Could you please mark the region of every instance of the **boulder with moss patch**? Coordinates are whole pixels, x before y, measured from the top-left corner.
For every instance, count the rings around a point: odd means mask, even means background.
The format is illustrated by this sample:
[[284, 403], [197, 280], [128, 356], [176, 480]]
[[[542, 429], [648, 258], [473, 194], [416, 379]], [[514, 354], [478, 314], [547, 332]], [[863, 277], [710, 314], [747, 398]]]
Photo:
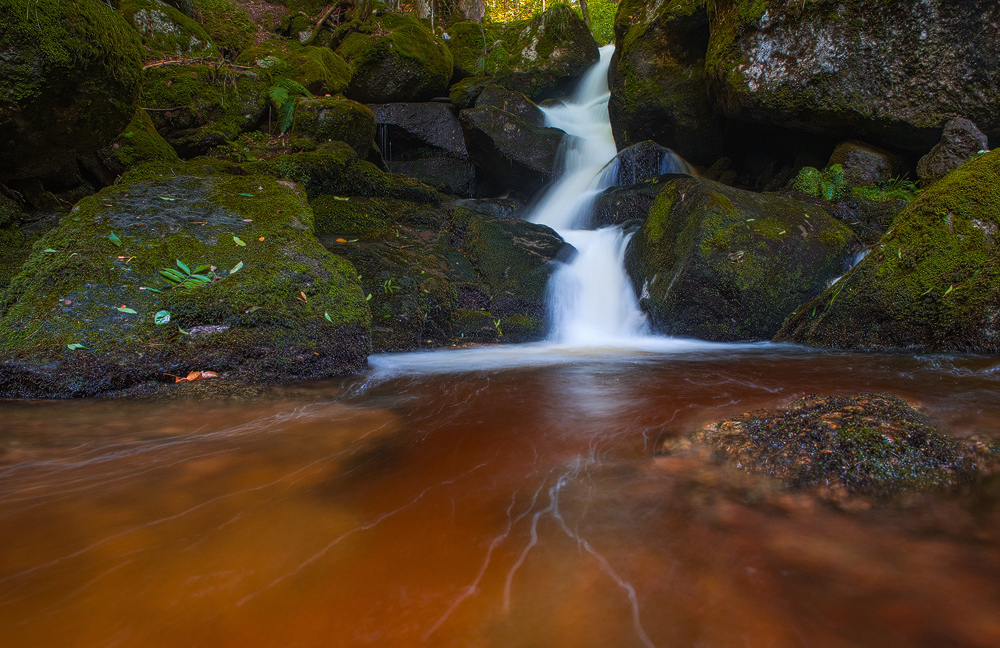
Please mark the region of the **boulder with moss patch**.
[[[313, 236], [312, 213], [300, 188], [265, 176], [178, 176], [123, 181], [84, 201], [40, 242], [0, 303], [0, 395], [7, 397], [62, 397], [90, 395], [173, 381], [167, 374], [184, 375], [191, 371], [213, 371], [228, 379], [253, 383], [283, 382], [344, 374], [364, 367], [368, 350], [369, 313], [354, 269], [348, 261], [328, 253]], [[180, 285], [163, 278], [165, 269], [202, 275], [206, 280]]]
[[237, 58], [240, 53], [254, 44], [257, 27], [252, 21], [246, 8], [235, 0], [193, 0], [194, 8], [193, 16], [209, 35], [217, 48], [230, 60]]
[[544, 298], [546, 282], [565, 243], [550, 228], [521, 221], [487, 216], [453, 205], [436, 207], [389, 199], [322, 196], [312, 200], [320, 238], [329, 249], [350, 259], [357, 269], [370, 300], [374, 348], [380, 351], [398, 351], [468, 342], [520, 342], [542, 338], [546, 325]]
[[218, 57], [219, 53], [205, 30], [190, 17], [176, 8], [158, 0], [124, 0], [119, 6], [119, 10], [140, 35], [149, 57], [176, 56], [198, 57], [203, 56]]
[[90, 153], [110, 143], [125, 127], [135, 114], [142, 82], [142, 49], [138, 35], [117, 12], [97, 0], [80, 0], [72, 3], [53, 0], [13, 0], [0, 4], [0, 152], [0, 182], [10, 179], [38, 177], [73, 163], [77, 155]]
[[819, 208], [789, 198], [753, 193], [696, 178], [678, 177], [665, 183], [643, 224], [630, 243], [626, 257], [627, 269], [656, 332], [719, 341], [746, 341], [771, 339], [794, 308], [816, 295], [847, 269], [849, 256], [859, 246], [851, 230]]
[[714, 3], [706, 66], [716, 107], [728, 117], [746, 122], [775, 125], [834, 136], [849, 134], [889, 146], [925, 150], [936, 142], [946, 121], [961, 116], [972, 119], [988, 134], [1000, 134], [1000, 109], [994, 98], [1000, 93], [1000, 77], [993, 72], [1000, 67], [1000, 43], [995, 29], [982, 26], [1000, 24], [1000, 5], [993, 0], [969, 0], [961, 2], [933, 2], [910, 0], [888, 3], [878, 0], [824, 0], [802, 1], [718, 0]]
[[294, 122], [291, 132], [293, 138], [298, 140], [305, 139], [310, 140], [314, 146], [323, 143], [335, 141], [343, 141], [350, 145], [360, 157], [366, 157], [371, 149], [376, 129], [375, 117], [371, 109], [362, 104], [339, 96], [334, 97], [317, 97], [300, 100], [296, 106]]
[[453, 68], [452, 55], [442, 41], [413, 16], [385, 13], [364, 23], [354, 21], [338, 29], [336, 51], [355, 70], [345, 94], [350, 98], [363, 103], [381, 103], [429, 100], [436, 97], [447, 95]]
[[895, 220], [892, 226], [872, 252], [837, 283], [796, 311], [774, 339], [800, 342], [816, 346], [874, 350], [902, 349], [988, 353], [1000, 353], [1000, 162], [1000, 152], [990, 152], [966, 164], [920, 194]]
[[156, 130], [146, 111], [140, 109], [127, 127], [111, 145], [81, 159], [81, 164], [97, 182], [104, 186], [112, 184], [121, 174], [139, 164], [147, 162], [161, 162], [170, 163], [180, 161], [177, 153]]
[[484, 43], [479, 23], [468, 21], [456, 23], [449, 27], [449, 47], [455, 55], [458, 76], [471, 76], [492, 77], [494, 83], [520, 92], [537, 101], [569, 94], [581, 76], [599, 60], [598, 46], [589, 29], [580, 17], [568, 4], [559, 3], [530, 19], [518, 20], [502, 24], [485, 25], [486, 56], [483, 55]]
[[640, 0], [624, 0], [619, 5], [615, 23], [616, 53], [609, 73], [611, 92], [609, 107], [616, 143], [621, 148], [646, 140], [652, 140], [677, 152], [698, 164], [711, 164], [722, 152], [724, 123], [714, 114], [709, 98], [705, 67], [709, 23], [705, 0], [651, 3]]
[[268, 91], [271, 85], [270, 74], [265, 70], [249, 71], [222, 66], [198, 65], [170, 65], [146, 69], [143, 95], [144, 107], [151, 109], [149, 113], [157, 130], [183, 159], [203, 154], [213, 147], [235, 139], [242, 133], [253, 129], [259, 124], [268, 107]]

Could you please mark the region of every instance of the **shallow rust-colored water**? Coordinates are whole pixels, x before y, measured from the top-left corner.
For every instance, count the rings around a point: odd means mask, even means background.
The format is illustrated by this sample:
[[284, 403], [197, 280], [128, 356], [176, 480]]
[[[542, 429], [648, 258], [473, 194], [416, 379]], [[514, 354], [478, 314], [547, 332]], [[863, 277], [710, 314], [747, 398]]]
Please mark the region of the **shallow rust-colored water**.
[[[987, 481], [958, 493], [912, 498], [866, 510], [842, 511], [752, 480], [718, 466], [653, 455], [657, 440], [735, 413], [786, 403], [803, 394], [886, 390], [921, 404], [944, 430], [1000, 438], [1000, 374], [996, 359], [824, 354], [783, 347], [705, 347], [662, 353], [553, 357], [535, 346], [493, 357], [490, 352], [383, 357], [369, 376], [302, 386], [252, 404], [53, 402], [0, 404], [0, 644], [7, 648], [43, 646], [454, 646], [483, 648], [681, 646], [1000, 646], [1000, 482]], [[477, 372], [453, 373], [454, 366], [481, 367]]]

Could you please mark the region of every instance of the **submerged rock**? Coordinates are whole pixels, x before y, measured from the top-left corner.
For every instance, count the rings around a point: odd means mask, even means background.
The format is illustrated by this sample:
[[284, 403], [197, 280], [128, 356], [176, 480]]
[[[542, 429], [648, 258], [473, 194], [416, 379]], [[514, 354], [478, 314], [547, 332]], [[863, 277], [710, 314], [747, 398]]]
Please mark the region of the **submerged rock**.
[[[126, 180], [83, 201], [42, 239], [0, 302], [0, 397], [63, 397], [101, 394], [147, 384], [168, 382], [191, 371], [214, 371], [224, 378], [253, 384], [326, 377], [362, 369], [369, 349], [369, 315], [355, 270], [348, 261], [328, 253], [313, 236], [312, 212], [298, 187], [263, 176], [179, 176]], [[174, 281], [164, 277], [167, 271], [176, 272]]]
[[77, 155], [90, 153], [107, 145], [119, 135], [136, 113], [142, 81], [142, 50], [138, 35], [117, 12], [98, 0], [59, 1], [55, 0], [14, 0], [0, 4], [0, 169], [0, 183], [9, 179], [38, 177], [73, 163]]
[[715, 105], [725, 116], [745, 122], [774, 125], [836, 136], [848, 133], [883, 144], [919, 150], [934, 145], [946, 120], [962, 117], [972, 119], [989, 134], [1000, 134], [1000, 113], [995, 98], [1000, 91], [1000, 41], [993, 26], [1000, 22], [1000, 5], [993, 0], [949, 2], [859, 0], [851, 3], [837, 0], [766, 2], [755, 0], [717, 0], [714, 5], [706, 66]]
[[622, 0], [615, 20], [616, 52], [609, 74], [611, 93], [609, 108], [615, 139], [620, 149], [647, 140], [653, 140], [700, 164], [709, 164], [720, 155], [723, 141], [723, 123], [715, 114], [710, 104], [705, 69], [709, 19], [704, 0], [696, 1], [648, 3], [642, 0]]
[[665, 334], [719, 341], [769, 340], [779, 329], [786, 316], [846, 270], [850, 254], [860, 247], [850, 229], [818, 207], [785, 197], [757, 194], [694, 178], [680, 177], [665, 182], [640, 230], [633, 237], [626, 255], [626, 266], [640, 300], [640, 307], [647, 312], [654, 330]]
[[[813, 490], [827, 499], [843, 501], [849, 496], [885, 497], [899, 492], [954, 486], [1000, 468], [1000, 454], [982, 443], [962, 441], [940, 433], [916, 410], [903, 400], [887, 394], [862, 394], [847, 397], [811, 396], [794, 402], [788, 409], [757, 411], [707, 426], [693, 436], [692, 442], [710, 447], [716, 457], [749, 472], [774, 478], [793, 488]], [[676, 440], [667, 444], [676, 447]]]
[[917, 167], [917, 174], [921, 181], [927, 184], [935, 182], [963, 164], [978, 153], [989, 149], [987, 137], [970, 121], [962, 117], [948, 122], [945, 126], [941, 141], [926, 155], [921, 158]]
[[811, 301], [802, 305], [789, 319], [774, 340], [796, 341], [816, 346], [873, 350], [902, 349], [988, 353], [1000, 353], [1000, 222], [1000, 152], [992, 152], [975, 159], [928, 188], [894, 219], [893, 225], [869, 255], [838, 282]]

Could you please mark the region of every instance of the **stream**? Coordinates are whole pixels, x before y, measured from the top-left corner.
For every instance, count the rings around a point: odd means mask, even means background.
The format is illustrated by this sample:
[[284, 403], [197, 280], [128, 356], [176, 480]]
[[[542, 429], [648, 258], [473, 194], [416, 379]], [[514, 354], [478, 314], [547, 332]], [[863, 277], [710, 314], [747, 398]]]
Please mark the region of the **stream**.
[[659, 347], [578, 350], [549, 344], [375, 356], [368, 375], [280, 388], [253, 403], [7, 402], [0, 404], [5, 432], [0, 443], [0, 623], [4, 646], [536, 646], [996, 646], [1000, 641], [1000, 482], [987, 481], [957, 492], [911, 498], [850, 512], [752, 481], [717, 464], [656, 456], [657, 443], [726, 416], [786, 403], [805, 394], [888, 391], [920, 404], [937, 424], [957, 435], [995, 434], [1000, 411], [999, 367], [986, 358], [828, 353], [787, 346], [660, 341]]

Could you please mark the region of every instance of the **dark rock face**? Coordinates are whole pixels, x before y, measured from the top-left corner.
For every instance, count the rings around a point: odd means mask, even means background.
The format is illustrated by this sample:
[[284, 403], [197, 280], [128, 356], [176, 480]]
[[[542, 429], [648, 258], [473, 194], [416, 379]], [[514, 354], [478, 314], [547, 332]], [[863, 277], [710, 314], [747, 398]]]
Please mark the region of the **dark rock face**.
[[860, 141], [853, 140], [842, 143], [835, 149], [828, 162], [827, 168], [839, 165], [843, 168], [845, 182], [847, 186], [868, 186], [880, 181], [887, 181], [902, 175], [904, 171], [904, 163], [900, 157], [877, 147], [872, 146]]
[[147, 69], [142, 99], [157, 130], [174, 148], [183, 159], [203, 154], [213, 147], [236, 139], [240, 134], [258, 126], [267, 109], [267, 96], [270, 80], [266, 71], [254, 72], [202, 65], [172, 65]]
[[676, 178], [676, 176], [667, 176], [634, 185], [619, 187], [613, 187], [604, 191], [595, 198], [594, 208], [593, 227], [599, 227], [614, 225], [634, 225], [636, 229], [648, 216], [653, 205], [666, 183]]
[[317, 145], [323, 143], [334, 141], [343, 141], [350, 145], [360, 157], [366, 157], [371, 149], [376, 129], [376, 120], [371, 110], [363, 104], [337, 96], [338, 97], [323, 97], [300, 100], [296, 106], [295, 121], [292, 130], [293, 138], [310, 140]]
[[626, 267], [655, 330], [666, 334], [718, 341], [769, 340], [778, 330], [787, 315], [846, 270], [848, 258], [857, 242], [851, 230], [818, 207], [787, 198], [753, 193], [694, 178], [678, 178], [665, 183], [640, 230], [633, 237], [626, 255]]
[[138, 35], [117, 12], [97, 0], [81, 0], [71, 3], [52, 0], [33, 2], [4, 2], [0, 7], [0, 152], [0, 182], [10, 179], [38, 177], [72, 163], [77, 155], [90, 153], [108, 144], [119, 135], [135, 114], [142, 82], [142, 50]]
[[710, 104], [705, 74], [705, 56], [708, 40], [708, 16], [704, 1], [649, 3], [639, 0], [624, 0], [620, 4], [615, 23], [616, 53], [609, 75], [611, 94], [609, 108], [616, 141], [620, 149], [645, 140], [652, 140], [699, 164], [709, 164], [720, 155], [723, 141], [723, 123], [715, 115]]
[[666, 174], [680, 174], [695, 175], [694, 169], [672, 151], [651, 141], [644, 141], [621, 150], [602, 172], [603, 186], [628, 186]]
[[525, 122], [531, 125], [541, 127], [545, 125], [545, 117], [540, 108], [532, 101], [522, 94], [496, 85], [490, 85], [485, 87], [476, 100], [475, 108], [493, 107], [515, 115]]
[[108, 146], [90, 155], [81, 158], [80, 163], [101, 186], [107, 186], [113, 183], [121, 174], [139, 164], [146, 162], [175, 162], [179, 160], [177, 154], [169, 144], [159, 135], [146, 111], [140, 109], [121, 135]]
[[567, 4], [558, 4], [531, 19], [515, 21], [506, 24], [485, 26], [486, 54], [484, 59], [484, 37], [479, 23], [468, 21], [459, 22], [449, 27], [449, 48], [454, 53], [457, 77], [491, 77], [493, 83], [522, 93], [536, 101], [569, 94], [578, 79], [599, 59], [598, 46], [586, 24]]
[[837, 135], [849, 133], [869, 141], [918, 150], [934, 145], [944, 123], [957, 117], [970, 118], [988, 134], [1000, 133], [1000, 110], [995, 99], [1000, 90], [1000, 38], [996, 37], [1000, 20], [1000, 5], [992, 0], [948, 2], [858, 0], [854, 2], [831, 0], [804, 3], [794, 0], [764, 3], [753, 0], [718, 0], [713, 11], [706, 67], [716, 107], [726, 116], [746, 122], [780, 125], [800, 130]]
[[466, 342], [518, 342], [541, 339], [546, 329], [545, 288], [555, 260], [565, 246], [561, 238], [547, 227], [516, 219], [502, 219], [451, 206], [437, 208], [396, 200], [320, 196], [312, 202], [322, 243], [351, 260], [361, 277], [373, 316], [373, 340], [375, 351], [399, 351]]
[[[190, 371], [210, 370], [240, 382], [261, 383], [325, 377], [362, 369], [369, 349], [369, 315], [355, 269], [346, 260], [329, 254], [314, 238], [311, 211], [300, 188], [265, 176], [165, 176], [147, 180], [125, 180], [82, 202], [44, 237], [0, 302], [0, 395], [7, 397], [61, 397], [93, 395], [171, 380], [163, 374], [183, 375]], [[206, 281], [174, 286], [160, 271], [200, 274]], [[169, 323], [156, 323], [156, 313], [169, 312]]]
[[1000, 468], [1000, 454], [981, 443], [961, 441], [940, 433], [916, 410], [903, 400], [887, 394], [862, 394], [848, 397], [811, 396], [792, 403], [788, 409], [757, 411], [707, 426], [693, 436], [694, 443], [707, 445], [719, 459], [738, 465], [749, 472], [774, 478], [793, 488], [810, 489], [826, 499], [839, 502], [850, 496], [886, 497], [902, 491], [931, 489], [958, 485]]
[[350, 23], [343, 28], [348, 32], [339, 34], [340, 42], [335, 51], [355, 70], [345, 95], [354, 100], [364, 103], [419, 102], [447, 95], [453, 69], [453, 58], [447, 47], [415, 17], [386, 13], [363, 24]]
[[481, 108], [467, 109], [460, 112], [460, 118], [473, 161], [496, 186], [509, 189], [522, 196], [528, 198], [552, 179], [556, 171], [557, 154], [565, 133], [558, 129], [534, 126], [525, 122], [516, 115], [497, 108], [488, 106]]
[[452, 106], [444, 103], [432, 102], [428, 103], [410, 103], [376, 104], [371, 105], [379, 131], [379, 144], [389, 169], [415, 178], [449, 194], [458, 195], [468, 195], [472, 187], [474, 176], [461, 125]]
[[927, 189], [901, 213], [873, 251], [838, 282], [811, 301], [802, 305], [788, 320], [774, 340], [795, 341], [816, 346], [873, 350], [915, 350], [1000, 353], [1000, 263], [1000, 152], [991, 152], [967, 163]]
[[925, 183], [929, 184], [941, 179], [951, 171], [961, 166], [967, 160], [981, 151], [988, 150], [988, 139], [970, 120], [959, 118], [946, 123], [941, 141], [926, 155], [920, 159], [917, 169], [918, 178]]

